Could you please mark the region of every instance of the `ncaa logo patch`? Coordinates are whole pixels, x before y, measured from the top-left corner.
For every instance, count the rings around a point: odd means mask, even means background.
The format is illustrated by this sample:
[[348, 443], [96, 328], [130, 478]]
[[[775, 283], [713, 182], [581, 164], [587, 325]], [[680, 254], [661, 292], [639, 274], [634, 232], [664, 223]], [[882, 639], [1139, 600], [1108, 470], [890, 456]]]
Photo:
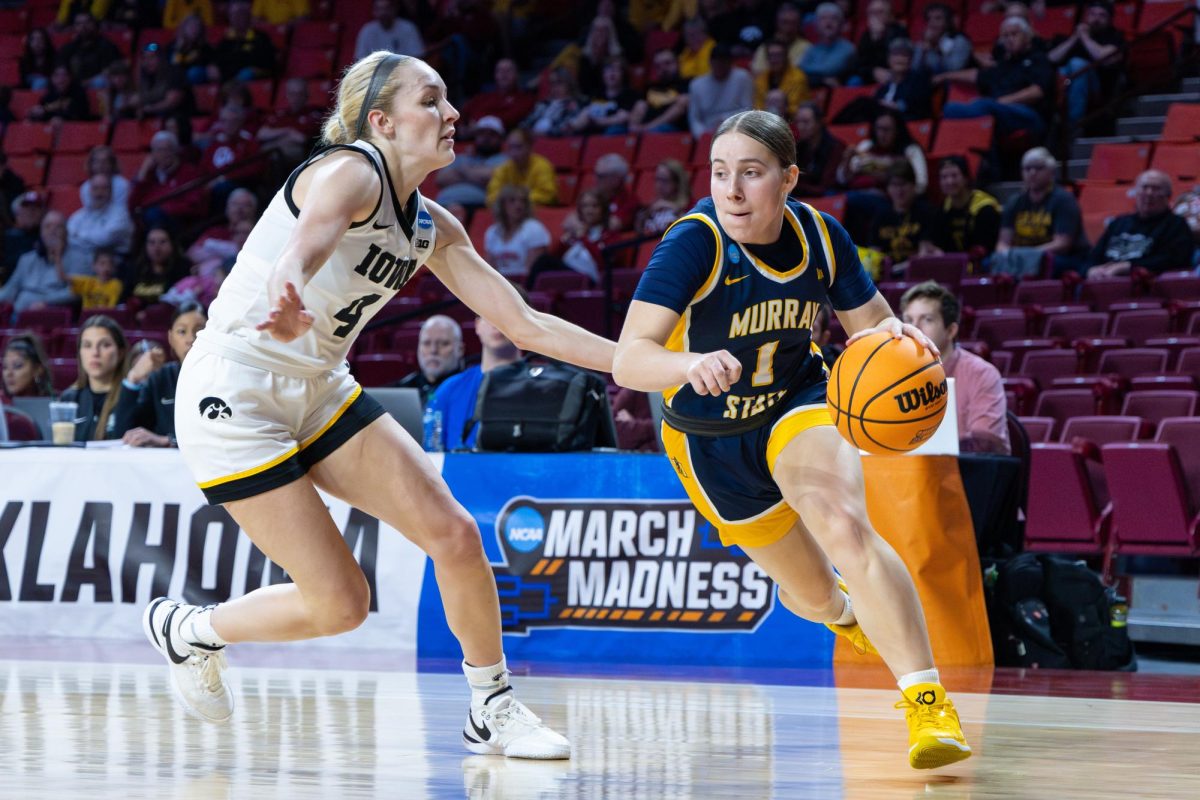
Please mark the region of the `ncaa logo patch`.
[[232, 411], [225, 401], [219, 398], [210, 396], [203, 399], [199, 405], [199, 411], [201, 416], [208, 419], [227, 419], [231, 417]]
[[426, 211], [422, 209], [418, 213], [416, 222], [418, 229], [430, 229], [433, 225], [433, 221], [431, 215]]
[[504, 520], [503, 536], [510, 547], [522, 553], [529, 553], [539, 548], [543, 543], [545, 536], [545, 519], [536, 509], [526, 506], [517, 509]]
[[728, 257], [732, 264], [737, 264], [740, 262], [741, 258], [739, 250], [736, 244], [730, 242], [728, 249]]

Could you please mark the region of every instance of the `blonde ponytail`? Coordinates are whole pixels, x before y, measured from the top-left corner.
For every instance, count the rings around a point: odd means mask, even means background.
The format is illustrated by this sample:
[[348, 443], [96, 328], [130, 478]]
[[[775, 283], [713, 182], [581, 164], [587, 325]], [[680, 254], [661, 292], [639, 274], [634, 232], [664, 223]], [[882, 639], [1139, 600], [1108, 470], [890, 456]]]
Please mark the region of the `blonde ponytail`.
[[[388, 109], [400, 84], [395, 78], [397, 69], [416, 59], [381, 50], [367, 55], [347, 68], [338, 87], [336, 105], [322, 125], [322, 143], [328, 145], [347, 144], [358, 138], [367, 138], [370, 126], [355, 134], [365, 101], [371, 105], [365, 110]], [[368, 98], [377, 70], [384, 65], [385, 60], [390, 60], [393, 65], [386, 76], [381, 76], [382, 82], [373, 98]]]

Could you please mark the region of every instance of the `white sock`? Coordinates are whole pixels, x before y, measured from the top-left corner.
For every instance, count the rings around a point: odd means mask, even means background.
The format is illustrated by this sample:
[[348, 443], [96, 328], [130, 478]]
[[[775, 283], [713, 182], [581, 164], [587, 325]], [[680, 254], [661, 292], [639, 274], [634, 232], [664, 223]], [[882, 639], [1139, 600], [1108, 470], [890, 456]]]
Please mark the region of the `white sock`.
[[938, 671], [935, 667], [931, 669], [909, 673], [900, 677], [898, 681], [899, 688], [903, 691], [917, 684], [928, 683], [940, 684], [940, 679]]
[[839, 590], [844, 599], [844, 607], [841, 614], [832, 624], [843, 626], [854, 625], [857, 621], [853, 610], [851, 598], [846, 592]]
[[484, 703], [488, 697], [508, 686], [508, 671], [506, 667], [506, 659], [502, 657], [498, 663], [490, 666], [474, 667], [464, 660], [462, 664], [462, 668], [472, 692], [472, 705], [478, 705]]
[[197, 611], [188, 618], [182, 632], [186, 640], [194, 644], [200, 644], [215, 648], [223, 647], [228, 643], [216, 633], [211, 623], [212, 613], [216, 606], [208, 606]]

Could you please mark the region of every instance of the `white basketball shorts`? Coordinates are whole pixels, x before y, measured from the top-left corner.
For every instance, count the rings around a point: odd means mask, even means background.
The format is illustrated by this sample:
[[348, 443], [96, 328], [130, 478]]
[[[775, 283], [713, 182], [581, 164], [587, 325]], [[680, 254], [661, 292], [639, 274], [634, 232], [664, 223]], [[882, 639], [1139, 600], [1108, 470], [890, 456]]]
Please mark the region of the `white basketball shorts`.
[[379, 404], [363, 392], [344, 363], [336, 369], [312, 378], [291, 377], [235, 361], [212, 352], [194, 349], [189, 355], [178, 381], [175, 406], [176, 435], [182, 456], [209, 502], [216, 504], [247, 498], [292, 482], [385, 412]]

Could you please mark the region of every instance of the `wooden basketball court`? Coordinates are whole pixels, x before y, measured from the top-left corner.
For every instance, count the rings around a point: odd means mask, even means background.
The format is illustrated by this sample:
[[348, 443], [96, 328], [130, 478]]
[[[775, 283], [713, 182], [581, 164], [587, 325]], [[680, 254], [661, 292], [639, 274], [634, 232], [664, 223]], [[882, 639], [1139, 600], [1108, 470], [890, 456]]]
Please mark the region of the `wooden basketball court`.
[[0, 797], [43, 800], [71, 797], [104, 798], [472, 798], [740, 798], [1194, 798], [1200, 795], [1200, 680], [1194, 677], [1005, 671], [946, 676], [977, 756], [961, 764], [933, 772], [914, 772], [905, 763], [906, 730], [885, 676], [870, 672], [665, 670], [657, 668], [612, 669], [604, 676], [563, 675], [550, 665], [514, 678], [519, 698], [574, 741], [575, 757], [569, 762], [525, 762], [470, 755], [459, 744], [468, 696], [460, 674], [389, 669], [387, 654], [354, 654], [294, 645], [231, 648], [229, 676], [238, 699], [234, 723], [221, 728], [184, 718], [167, 693], [167, 669], [146, 644], [65, 643], [55, 647], [8, 641], [0, 649]]

